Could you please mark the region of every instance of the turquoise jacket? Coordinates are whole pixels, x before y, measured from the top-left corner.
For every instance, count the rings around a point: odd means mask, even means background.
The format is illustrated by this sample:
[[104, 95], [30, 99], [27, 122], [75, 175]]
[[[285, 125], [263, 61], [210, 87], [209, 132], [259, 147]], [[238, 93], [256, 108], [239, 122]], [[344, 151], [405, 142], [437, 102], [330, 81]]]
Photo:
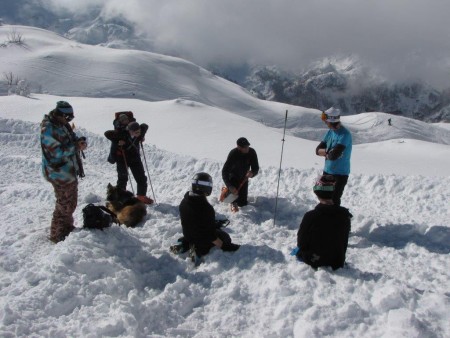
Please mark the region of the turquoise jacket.
[[346, 128], [341, 125], [339, 129], [335, 130], [331, 129], [327, 132], [322, 141], [326, 144], [326, 149], [328, 153], [330, 151], [338, 145], [345, 146], [341, 156], [337, 159], [333, 160], [326, 159], [325, 164], [324, 171], [329, 174], [342, 175], [349, 175], [350, 171], [350, 163], [352, 148], [352, 137], [350, 133]]
[[42, 170], [44, 178], [48, 181], [60, 185], [65, 185], [77, 181], [77, 176], [78, 166], [76, 158], [76, 136], [68, 124], [61, 124], [54, 118], [52, 112], [45, 116], [41, 124], [41, 138], [40, 136], [42, 151]]

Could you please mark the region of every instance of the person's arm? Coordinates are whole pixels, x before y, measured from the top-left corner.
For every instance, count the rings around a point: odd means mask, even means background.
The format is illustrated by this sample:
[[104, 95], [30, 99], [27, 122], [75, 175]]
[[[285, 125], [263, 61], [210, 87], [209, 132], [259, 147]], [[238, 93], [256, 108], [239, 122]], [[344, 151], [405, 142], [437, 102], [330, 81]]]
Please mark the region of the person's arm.
[[341, 144], [338, 144], [328, 152], [327, 157], [328, 160], [332, 161], [336, 160], [341, 157], [346, 147], [345, 146]]
[[254, 149], [250, 149], [252, 150], [251, 157], [250, 167], [251, 171], [250, 170], [250, 175], [247, 174], [247, 177], [251, 178], [256, 176], [258, 174], [259, 170], [259, 166], [257, 154], [255, 150]]
[[326, 149], [326, 143], [323, 141], [322, 140], [316, 148], [316, 155], [320, 156], [324, 156], [324, 158], [327, 154]]
[[146, 141], [145, 140], [145, 136], [148, 130], [149, 126], [147, 124], [143, 123], [140, 125], [141, 135], [139, 137], [139, 141], [142, 142]]
[[300, 249], [301, 250], [306, 250], [309, 246], [309, 229], [311, 225], [311, 220], [309, 212], [307, 212], [304, 216], [301, 222], [297, 235], [297, 245]]
[[233, 151], [231, 151], [228, 155], [225, 163], [222, 169], [222, 178], [226, 186], [231, 190], [231, 188], [235, 188], [236, 190], [236, 187], [232, 187], [231, 183], [229, 179], [230, 174], [232, 165], [232, 160], [233, 162], [232, 155]]

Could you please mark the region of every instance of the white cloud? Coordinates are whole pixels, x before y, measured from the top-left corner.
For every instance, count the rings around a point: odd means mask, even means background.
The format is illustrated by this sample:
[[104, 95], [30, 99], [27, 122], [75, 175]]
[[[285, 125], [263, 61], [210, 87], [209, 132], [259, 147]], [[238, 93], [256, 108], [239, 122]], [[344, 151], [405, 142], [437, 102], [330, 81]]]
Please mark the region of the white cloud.
[[202, 65], [217, 62], [236, 64], [246, 61], [268, 64], [276, 64], [289, 69], [300, 69], [318, 58], [334, 55], [357, 55], [379, 69], [381, 73], [395, 79], [422, 78], [436, 85], [449, 85], [450, 79], [450, 26], [448, 22], [450, 2], [438, 0], [343, 0], [339, 1], [331, 0], [231, 0], [227, 1], [213, 0], [199, 0], [195, 1], [175, 0], [158, 1], [154, 0], [104, 0], [90, 1], [46, 0], [77, 11], [93, 4], [102, 5], [104, 15], [116, 15], [120, 13], [150, 35], [158, 51], [182, 56]]

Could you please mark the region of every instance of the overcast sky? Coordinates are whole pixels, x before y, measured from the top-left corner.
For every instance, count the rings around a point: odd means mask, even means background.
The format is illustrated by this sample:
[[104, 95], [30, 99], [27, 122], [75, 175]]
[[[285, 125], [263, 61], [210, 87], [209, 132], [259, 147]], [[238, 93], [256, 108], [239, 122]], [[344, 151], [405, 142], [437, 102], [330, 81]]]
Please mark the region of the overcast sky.
[[376, 67], [383, 75], [399, 79], [411, 77], [420, 77], [436, 85], [450, 86], [450, 0], [444, 0], [157, 0], [43, 0], [51, 2], [53, 7], [63, 6], [80, 13], [94, 4], [104, 6], [103, 15], [114, 15], [121, 13], [150, 35], [158, 51], [168, 53], [178, 52], [180, 56], [202, 65], [213, 63], [237, 64], [248, 61], [256, 63], [273, 64], [294, 70], [304, 67], [316, 59], [332, 55], [356, 55], [369, 64]]

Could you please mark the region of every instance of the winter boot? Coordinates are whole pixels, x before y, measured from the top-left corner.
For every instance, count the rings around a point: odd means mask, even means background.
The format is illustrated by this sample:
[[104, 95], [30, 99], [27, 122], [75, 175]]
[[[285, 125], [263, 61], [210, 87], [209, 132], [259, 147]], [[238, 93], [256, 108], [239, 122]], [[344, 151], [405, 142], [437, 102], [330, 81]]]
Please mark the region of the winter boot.
[[189, 253], [189, 257], [196, 267], [200, 265], [201, 261], [201, 257], [196, 254], [195, 246], [194, 245], [190, 245]]
[[142, 195], [138, 195], [136, 196], [138, 200], [145, 204], [150, 205], [154, 203], [154, 201], [150, 198], [146, 196]]

